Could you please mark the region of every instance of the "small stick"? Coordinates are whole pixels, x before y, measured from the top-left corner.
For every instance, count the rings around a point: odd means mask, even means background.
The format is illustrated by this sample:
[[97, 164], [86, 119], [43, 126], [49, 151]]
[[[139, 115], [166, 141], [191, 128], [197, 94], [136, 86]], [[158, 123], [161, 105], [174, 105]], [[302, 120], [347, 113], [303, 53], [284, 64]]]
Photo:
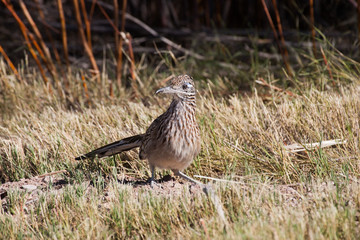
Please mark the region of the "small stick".
[[46, 173], [35, 177], [40, 178], [44, 178], [42, 177], [57, 175], [55, 174], [67, 173], [67, 170], [58, 170], [60, 171], [56, 171], [48, 173]]

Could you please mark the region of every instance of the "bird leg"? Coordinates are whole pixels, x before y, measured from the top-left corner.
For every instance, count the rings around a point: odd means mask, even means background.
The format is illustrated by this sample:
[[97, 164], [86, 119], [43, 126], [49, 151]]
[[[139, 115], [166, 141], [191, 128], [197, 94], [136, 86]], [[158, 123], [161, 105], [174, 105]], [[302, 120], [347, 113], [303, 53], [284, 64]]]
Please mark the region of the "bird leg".
[[159, 186], [161, 185], [158, 185], [155, 181], [155, 173], [156, 175], [155, 170], [155, 166], [151, 165], [150, 164], [151, 176], [148, 180], [147, 179], [148, 184], [149, 182], [152, 189], [155, 185]]

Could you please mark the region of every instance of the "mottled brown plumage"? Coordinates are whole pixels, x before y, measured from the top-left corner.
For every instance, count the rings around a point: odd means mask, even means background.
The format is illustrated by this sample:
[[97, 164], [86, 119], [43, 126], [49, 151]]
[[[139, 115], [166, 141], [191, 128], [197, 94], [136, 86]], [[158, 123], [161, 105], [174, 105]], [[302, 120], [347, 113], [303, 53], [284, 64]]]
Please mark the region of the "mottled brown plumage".
[[181, 172], [189, 166], [194, 158], [200, 151], [200, 135], [198, 126], [195, 115], [196, 106], [196, 102], [194, 82], [188, 75], [181, 75], [172, 79], [167, 87], [159, 89], [156, 93], [172, 94], [173, 99], [167, 111], [154, 120], [147, 130], [145, 134], [136, 135], [107, 145], [84, 155], [76, 158], [78, 160], [89, 158], [111, 156], [140, 146], [139, 159], [147, 159], [149, 163], [152, 174], [150, 180], [153, 181], [155, 174], [155, 168], [167, 169], [171, 169], [175, 174], [193, 182], [199, 183]]

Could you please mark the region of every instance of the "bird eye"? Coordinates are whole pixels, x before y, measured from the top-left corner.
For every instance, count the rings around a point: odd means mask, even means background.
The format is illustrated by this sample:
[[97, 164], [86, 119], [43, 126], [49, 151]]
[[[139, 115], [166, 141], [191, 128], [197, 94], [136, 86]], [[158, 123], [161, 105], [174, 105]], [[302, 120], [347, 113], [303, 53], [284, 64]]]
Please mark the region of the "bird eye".
[[189, 88], [193, 87], [193, 85], [191, 83], [187, 82], [188, 83], [184, 83], [182, 87], [184, 91], [185, 90]]

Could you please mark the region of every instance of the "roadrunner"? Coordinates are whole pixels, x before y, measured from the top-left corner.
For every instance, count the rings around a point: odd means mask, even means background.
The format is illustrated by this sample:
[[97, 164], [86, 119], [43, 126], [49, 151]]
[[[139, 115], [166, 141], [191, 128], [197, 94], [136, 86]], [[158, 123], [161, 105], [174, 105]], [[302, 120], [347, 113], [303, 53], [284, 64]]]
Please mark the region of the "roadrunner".
[[154, 120], [147, 130], [145, 134], [135, 135], [107, 145], [85, 154], [76, 158], [76, 160], [91, 159], [96, 157], [101, 158], [107, 156], [111, 156], [135, 148], [140, 147], [139, 156], [140, 159], [147, 159], [151, 170], [151, 177], [149, 181], [152, 185], [155, 178], [155, 168], [166, 169], [172, 170], [174, 174], [194, 183], [202, 184], [181, 172], [189, 166], [194, 158], [200, 151], [200, 137], [199, 128], [195, 118], [196, 102], [196, 92], [193, 79], [187, 75], [181, 75], [172, 79], [169, 85], [156, 91], [156, 94], [162, 93], [172, 95], [173, 99], [167, 111]]

